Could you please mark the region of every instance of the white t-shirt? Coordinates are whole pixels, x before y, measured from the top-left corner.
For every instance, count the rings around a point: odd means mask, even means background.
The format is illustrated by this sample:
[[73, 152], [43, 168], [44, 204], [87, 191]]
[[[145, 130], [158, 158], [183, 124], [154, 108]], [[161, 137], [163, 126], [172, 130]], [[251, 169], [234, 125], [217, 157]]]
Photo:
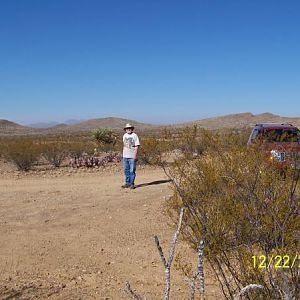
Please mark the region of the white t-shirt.
[[135, 147], [140, 145], [139, 139], [137, 135], [133, 131], [131, 134], [125, 133], [123, 136], [123, 157], [126, 158], [134, 158]]

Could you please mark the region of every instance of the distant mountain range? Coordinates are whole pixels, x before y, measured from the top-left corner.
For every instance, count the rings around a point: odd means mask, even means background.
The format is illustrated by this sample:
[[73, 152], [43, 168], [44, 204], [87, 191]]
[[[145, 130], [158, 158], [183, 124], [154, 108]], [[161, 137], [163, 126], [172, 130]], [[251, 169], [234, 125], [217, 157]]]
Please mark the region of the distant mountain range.
[[84, 121], [85, 120], [81, 120], [71, 119], [66, 121], [62, 123], [60, 123], [55, 121], [49, 122], [42, 122], [30, 124], [26, 125], [26, 126], [34, 128], [50, 128], [55, 126], [58, 125], [62, 124], [71, 125], [77, 124]]
[[[248, 112], [244, 113], [232, 114], [218, 117], [202, 119], [196, 121], [169, 125], [157, 125], [144, 123], [122, 118], [112, 117], [93, 119], [76, 122], [76, 120], [69, 120], [68, 124], [61, 124], [53, 123], [52, 126], [47, 123], [39, 123], [39, 128], [24, 126], [18, 124], [7, 120], [0, 120], [0, 135], [4, 136], [13, 135], [38, 134], [47, 134], [70, 133], [84, 132], [93, 130], [97, 128], [109, 128], [122, 131], [123, 127], [126, 123], [131, 123], [135, 126], [137, 130], [156, 130], [161, 128], [176, 127], [181, 127], [195, 125], [208, 129], [231, 128], [240, 128], [253, 126], [257, 123], [265, 122], [280, 123], [291, 123], [296, 126], [300, 127], [300, 117], [284, 117], [272, 114], [273, 113], [266, 113], [255, 115]], [[36, 126], [38, 124], [32, 124]]]
[[59, 122], [58, 122], [52, 121], [54, 122], [42, 122], [25, 125], [32, 128], [50, 128], [54, 126], [59, 124]]

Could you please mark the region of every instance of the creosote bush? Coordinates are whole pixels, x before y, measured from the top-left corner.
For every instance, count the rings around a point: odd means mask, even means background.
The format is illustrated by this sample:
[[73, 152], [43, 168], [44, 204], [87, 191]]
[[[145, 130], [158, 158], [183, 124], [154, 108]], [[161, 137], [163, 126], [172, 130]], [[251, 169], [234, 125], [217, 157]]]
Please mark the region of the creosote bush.
[[[169, 177], [173, 180], [174, 188], [174, 193], [168, 202], [166, 209], [170, 216], [177, 216], [179, 209], [184, 205], [187, 209], [185, 224], [182, 233], [184, 238], [196, 249], [199, 240], [203, 238], [205, 242], [205, 257], [220, 284], [225, 298], [231, 300], [242, 287], [252, 283], [261, 284], [265, 289], [251, 291], [246, 294], [246, 299], [300, 299], [300, 270], [297, 265], [292, 266], [292, 261], [299, 252], [300, 221], [299, 212], [299, 171], [288, 167], [284, 170], [284, 177], [281, 171], [282, 167], [279, 162], [269, 160], [265, 152], [261, 148], [250, 149], [240, 145], [241, 137], [233, 133], [227, 134], [209, 133], [205, 131], [206, 150], [197, 159], [182, 155], [177, 157], [165, 170]], [[280, 259], [269, 261], [277, 255], [286, 256], [290, 259], [287, 267], [283, 267], [284, 261], [279, 262], [279, 267], [274, 264]], [[261, 257], [267, 257], [264, 267], [259, 267]]]
[[96, 149], [96, 145], [92, 142], [85, 142], [80, 140], [78, 141], [69, 141], [66, 146], [67, 147], [67, 151], [70, 157], [75, 159], [81, 157], [83, 154], [92, 155], [95, 153]]
[[41, 144], [42, 152], [43, 157], [52, 165], [55, 167], [59, 167], [62, 163], [65, 158], [69, 155], [69, 148], [67, 143], [62, 141], [53, 141], [49, 142], [45, 142]]
[[205, 138], [204, 140], [205, 134], [204, 135], [205, 131], [206, 130], [200, 129], [195, 125], [192, 127], [187, 127], [181, 130], [178, 137], [176, 138], [178, 139], [177, 148], [179, 148], [185, 156], [188, 156], [189, 158], [196, 157], [200, 155], [205, 151], [206, 147]]
[[40, 144], [30, 139], [22, 138], [18, 138], [20, 139], [8, 140], [6, 141], [3, 147], [5, 149], [3, 150], [5, 159], [12, 162], [17, 166], [18, 170], [24, 171], [28, 171], [32, 168], [34, 164], [36, 164], [41, 154], [41, 149]]
[[0, 139], [0, 158], [4, 159], [5, 157], [6, 144], [4, 140]]
[[188, 158], [194, 158], [200, 156], [205, 150], [207, 148], [205, 138], [206, 140], [206, 132], [204, 129], [200, 129], [196, 126], [191, 127], [186, 127], [182, 129], [178, 129], [177, 132], [166, 130], [162, 131], [160, 135], [156, 135], [155, 137], [147, 137], [142, 140], [141, 146], [139, 152], [139, 157], [141, 162], [147, 164], [158, 165], [158, 166], [163, 164], [167, 161], [171, 160], [174, 153], [179, 153]]
[[141, 143], [142, 144], [139, 150], [139, 161], [144, 164], [157, 165], [159, 165], [162, 159], [163, 154], [168, 151], [168, 145], [166, 141], [165, 140], [154, 137], [148, 137], [144, 139], [143, 139]]

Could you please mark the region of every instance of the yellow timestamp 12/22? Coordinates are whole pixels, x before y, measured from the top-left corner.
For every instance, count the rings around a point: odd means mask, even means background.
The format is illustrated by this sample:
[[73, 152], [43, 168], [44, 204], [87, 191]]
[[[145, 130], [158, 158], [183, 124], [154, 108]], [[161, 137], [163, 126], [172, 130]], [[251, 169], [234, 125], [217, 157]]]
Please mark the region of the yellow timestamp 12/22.
[[268, 269], [272, 267], [276, 269], [283, 269], [300, 268], [300, 257], [299, 253], [294, 255], [273, 255], [269, 256], [263, 255], [256, 256], [256, 255], [252, 256], [253, 267], [257, 269]]

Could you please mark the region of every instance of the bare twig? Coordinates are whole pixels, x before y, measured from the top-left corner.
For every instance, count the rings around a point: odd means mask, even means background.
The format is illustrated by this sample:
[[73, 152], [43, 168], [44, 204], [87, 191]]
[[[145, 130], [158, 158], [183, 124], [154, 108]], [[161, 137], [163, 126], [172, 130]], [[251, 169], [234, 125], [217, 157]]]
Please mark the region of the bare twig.
[[249, 290], [254, 289], [263, 289], [265, 288], [261, 285], [257, 284], [250, 284], [248, 285], [240, 290], [240, 291], [236, 296], [235, 294], [234, 300], [239, 300], [241, 296], [248, 292]]
[[167, 261], [164, 255], [163, 251], [160, 245], [159, 240], [157, 236], [154, 237], [157, 248], [163, 264], [165, 269], [165, 283], [164, 300], [169, 300], [170, 290], [170, 270], [171, 266], [174, 256], [175, 250], [179, 235], [181, 230], [184, 212], [184, 207], [182, 207], [180, 211], [180, 214], [177, 229], [174, 235], [169, 253], [169, 257]]
[[192, 280], [191, 278], [189, 282], [190, 284], [190, 300], [194, 300], [196, 287], [196, 280], [198, 275], [196, 271], [194, 275], [192, 278]]
[[168, 265], [164, 256], [163, 251], [160, 245], [159, 240], [157, 236], [154, 236], [155, 241], [156, 245], [157, 248], [161, 258], [163, 264], [166, 269], [168, 266]]
[[204, 276], [203, 265], [204, 247], [204, 241], [202, 240], [200, 240], [198, 248], [198, 259], [197, 272], [199, 276], [199, 290], [201, 298], [201, 300], [204, 300], [205, 291]]
[[280, 292], [284, 300], [289, 300], [296, 299], [293, 296], [293, 292], [290, 290], [287, 276], [284, 269], [281, 269], [282, 279], [282, 283], [283, 281], [282, 287]]
[[[132, 299], [139, 300], [143, 300], [142, 297], [132, 290], [132, 289], [129, 282], [127, 281], [126, 281], [125, 285], [126, 289], [125, 287], [125, 291]], [[144, 299], [146, 300], [146, 298]]]
[[179, 221], [178, 224], [177, 229], [175, 233], [173, 238], [171, 247], [169, 252], [169, 256], [168, 265], [171, 266], [174, 256], [176, 244], [181, 230], [185, 207], [182, 207], [180, 211]]
[[204, 246], [204, 241], [201, 239], [199, 242], [197, 254], [198, 254], [198, 258], [197, 269], [194, 275], [190, 281], [191, 289], [190, 296], [190, 300], [194, 300], [196, 287], [196, 281], [199, 276], [199, 291], [201, 299], [202, 300], [206, 299], [205, 298], [205, 294], [204, 293], [205, 289], [204, 278], [203, 266]]

